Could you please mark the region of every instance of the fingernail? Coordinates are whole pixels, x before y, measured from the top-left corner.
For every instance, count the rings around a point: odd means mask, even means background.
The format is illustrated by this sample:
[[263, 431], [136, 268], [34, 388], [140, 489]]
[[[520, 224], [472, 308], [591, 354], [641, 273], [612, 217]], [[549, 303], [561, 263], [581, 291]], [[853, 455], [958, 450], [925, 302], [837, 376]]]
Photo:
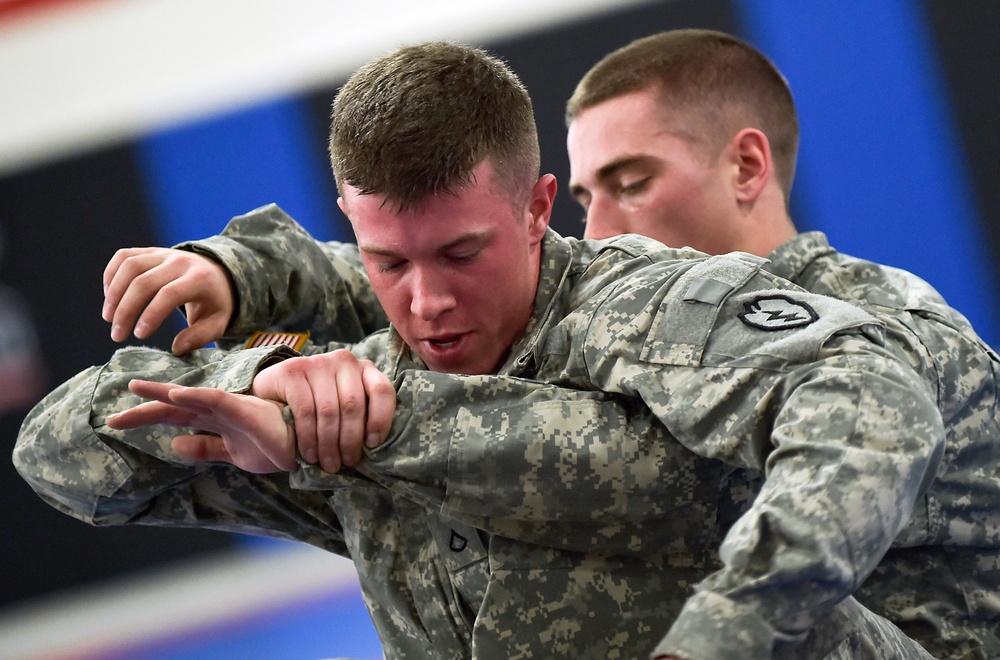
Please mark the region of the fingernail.
[[113, 325], [111, 329], [111, 336], [113, 340], [117, 342], [122, 341], [123, 337], [123, 328], [119, 325]]
[[106, 321], [110, 321], [109, 320], [110, 305], [106, 304], [102, 307], [102, 319]]
[[376, 448], [380, 443], [380, 435], [373, 433], [368, 435], [367, 435], [365, 443], [368, 448]]
[[315, 450], [308, 450], [305, 454], [305, 459], [307, 463], [312, 464], [317, 463], [318, 459], [317, 454]]
[[141, 322], [136, 324], [136, 325], [134, 330], [136, 337], [142, 338], [146, 336], [148, 331], [148, 324]]

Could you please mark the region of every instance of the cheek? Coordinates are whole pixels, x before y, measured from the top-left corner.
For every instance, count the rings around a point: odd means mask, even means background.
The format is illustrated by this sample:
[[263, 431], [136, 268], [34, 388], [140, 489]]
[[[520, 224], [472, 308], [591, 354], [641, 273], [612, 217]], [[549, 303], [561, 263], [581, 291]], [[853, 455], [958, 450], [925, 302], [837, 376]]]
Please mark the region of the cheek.
[[396, 283], [390, 282], [382, 275], [369, 276], [372, 288], [376, 296], [393, 325], [398, 327], [402, 326], [409, 309], [409, 301], [403, 287]]
[[690, 179], [681, 179], [671, 182], [670, 186], [665, 186], [653, 205], [665, 219], [674, 219], [673, 223], [680, 222], [689, 223], [693, 221], [703, 223], [707, 221], [703, 214], [714, 204], [711, 192], [702, 181]]

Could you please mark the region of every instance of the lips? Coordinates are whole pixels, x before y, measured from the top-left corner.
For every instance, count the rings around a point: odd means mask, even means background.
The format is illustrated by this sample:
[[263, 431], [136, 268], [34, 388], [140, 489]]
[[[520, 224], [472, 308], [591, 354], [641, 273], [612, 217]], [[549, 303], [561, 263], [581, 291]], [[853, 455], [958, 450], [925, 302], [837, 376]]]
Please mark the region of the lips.
[[462, 338], [463, 334], [456, 334], [434, 338], [430, 338], [423, 340], [429, 344], [443, 348], [446, 348], [455, 344]]
[[433, 350], [443, 351], [452, 349], [460, 343], [469, 333], [452, 333], [454, 334], [440, 335], [430, 337], [422, 338], [419, 343]]
[[419, 352], [429, 367], [433, 369], [453, 367], [457, 363], [461, 361], [470, 340], [471, 333], [457, 333], [441, 334], [430, 337], [426, 337], [419, 340]]

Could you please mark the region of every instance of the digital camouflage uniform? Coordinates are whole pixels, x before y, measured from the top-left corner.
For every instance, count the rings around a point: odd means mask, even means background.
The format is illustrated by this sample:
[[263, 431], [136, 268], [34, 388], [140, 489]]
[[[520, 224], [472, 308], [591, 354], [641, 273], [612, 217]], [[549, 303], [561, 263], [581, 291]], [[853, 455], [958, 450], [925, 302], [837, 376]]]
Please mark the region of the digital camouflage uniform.
[[390, 328], [353, 346], [358, 357], [371, 359], [398, 384], [399, 410], [389, 439], [355, 470], [329, 475], [309, 465], [289, 475], [252, 475], [222, 464], [183, 464], [168, 449], [176, 429], [155, 427], [119, 433], [103, 424], [107, 414], [139, 403], [124, 387], [135, 376], [246, 392], [257, 369], [292, 354], [288, 349], [203, 350], [183, 359], [150, 349], [121, 349], [107, 366], [86, 371], [51, 393], [26, 419], [13, 457], [20, 472], [53, 506], [93, 524], [145, 523], [237, 529], [302, 540], [354, 559], [369, 607], [389, 658], [641, 657], [654, 649], [690, 658], [927, 657], [890, 624], [849, 598], [908, 520], [939, 460], [943, 434], [938, 413], [913, 373], [879, 346], [882, 327], [855, 307], [803, 292], [759, 270], [760, 259], [736, 256], [701, 258], [631, 236], [602, 244], [560, 238], [551, 231], [546, 237], [534, 317], [497, 376], [458, 377], [426, 371]]
[[[946, 431], [946, 451], [936, 480], [893, 547], [857, 594], [868, 607], [887, 617], [943, 659], [1000, 657], [1000, 550], [1000, 386], [1000, 361], [963, 317], [950, 307], [930, 285], [908, 272], [838, 254], [819, 231], [796, 235], [773, 252], [764, 268], [812, 292], [860, 303], [888, 326], [888, 346], [921, 375], [941, 413]], [[335, 304], [324, 288], [335, 283], [308, 261], [314, 254], [301, 248], [299, 231], [287, 233], [287, 218], [273, 205], [238, 218], [220, 236], [187, 246], [210, 254], [230, 268], [246, 299], [236, 330], [244, 334], [258, 328], [260, 322], [286, 320], [287, 311], [277, 314], [268, 300], [279, 299], [292, 308], [289, 298], [302, 297], [302, 306], [318, 314], [321, 327], [332, 327], [331, 319], [369, 304], [373, 298], [354, 246], [319, 244], [330, 251], [339, 276], [350, 280], [353, 305]], [[579, 501], [579, 493], [568, 489], [566, 500]], [[288, 291], [283, 281], [296, 281], [296, 291]], [[285, 241], [295, 245], [296, 259], [286, 257], [292, 251]], [[259, 281], [266, 271], [271, 281]]]
[[887, 324], [888, 346], [921, 375], [940, 411], [946, 433], [946, 450], [936, 478], [901, 535], [871, 577], [854, 595], [871, 609], [887, 617], [940, 658], [1000, 658], [1000, 409], [1000, 357], [980, 339], [962, 315], [949, 306], [928, 283], [908, 272], [843, 255], [831, 248], [822, 232], [809, 232], [791, 238], [771, 254], [766, 269], [813, 292], [860, 303]]

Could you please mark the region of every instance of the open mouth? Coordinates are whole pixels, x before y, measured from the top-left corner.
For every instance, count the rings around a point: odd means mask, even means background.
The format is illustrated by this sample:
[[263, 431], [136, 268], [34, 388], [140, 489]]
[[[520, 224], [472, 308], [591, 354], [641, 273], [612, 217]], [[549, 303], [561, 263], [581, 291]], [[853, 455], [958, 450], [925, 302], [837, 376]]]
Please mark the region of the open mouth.
[[424, 342], [430, 346], [440, 349], [446, 349], [457, 345], [467, 333], [459, 333], [426, 338]]
[[469, 333], [452, 333], [454, 334], [441, 335], [423, 338], [420, 342], [423, 348], [423, 352], [437, 360], [448, 360], [455, 359], [459, 353], [463, 351], [466, 344]]

